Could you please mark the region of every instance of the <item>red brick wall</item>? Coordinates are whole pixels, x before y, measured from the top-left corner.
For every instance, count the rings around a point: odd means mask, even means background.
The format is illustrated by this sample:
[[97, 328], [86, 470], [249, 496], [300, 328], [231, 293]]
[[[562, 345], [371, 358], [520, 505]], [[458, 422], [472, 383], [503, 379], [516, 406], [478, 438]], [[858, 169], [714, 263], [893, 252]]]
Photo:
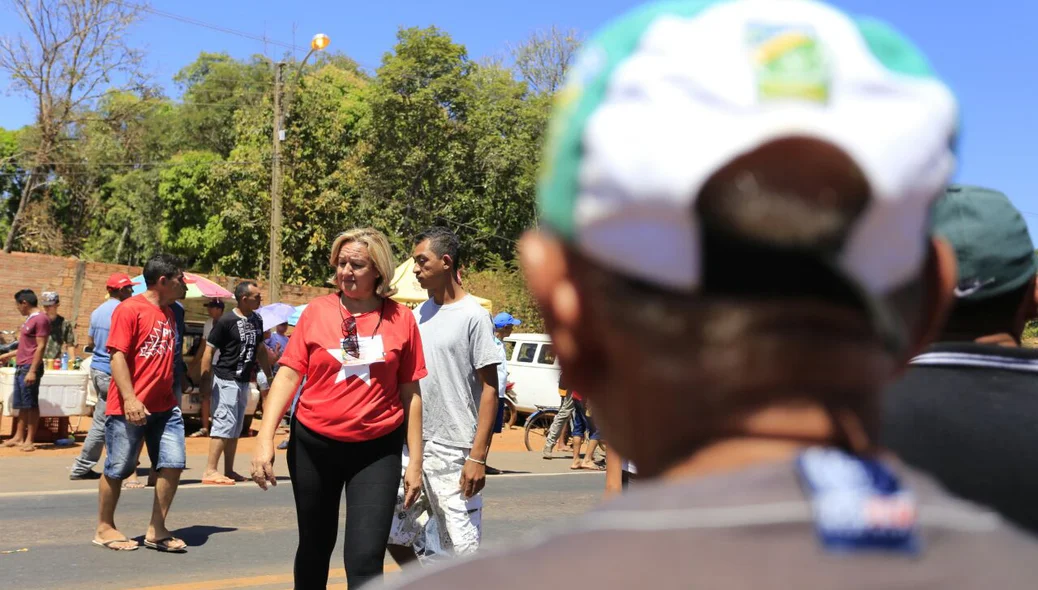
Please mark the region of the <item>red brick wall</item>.
[[[105, 283], [112, 273], [123, 272], [133, 276], [141, 274], [142, 268], [94, 262], [83, 262], [84, 272], [77, 315], [74, 311], [76, 274], [80, 260], [76, 259], [25, 253], [0, 253], [0, 330], [16, 330], [24, 320], [16, 309], [13, 297], [14, 293], [23, 288], [33, 289], [38, 296], [45, 291], [57, 291], [61, 299], [59, 313], [70, 320], [76, 319], [77, 342], [85, 342], [91, 313], [107, 298]], [[282, 285], [282, 302], [297, 305], [308, 302], [314, 298], [332, 292], [328, 288], [293, 285]], [[230, 290], [242, 279], [231, 277], [206, 275], [207, 278]], [[265, 294], [267, 289], [265, 281], [256, 281]], [[264, 295], [264, 303], [269, 303]]]

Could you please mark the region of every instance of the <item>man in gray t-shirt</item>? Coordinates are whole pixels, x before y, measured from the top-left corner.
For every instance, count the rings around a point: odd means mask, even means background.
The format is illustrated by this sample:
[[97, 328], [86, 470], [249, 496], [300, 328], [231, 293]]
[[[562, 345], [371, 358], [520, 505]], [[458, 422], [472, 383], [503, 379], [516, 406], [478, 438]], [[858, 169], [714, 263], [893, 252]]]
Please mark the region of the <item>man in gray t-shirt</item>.
[[403, 508], [404, 491], [401, 487], [389, 544], [390, 553], [401, 565], [415, 560], [429, 561], [457, 555], [469, 555], [478, 549], [481, 536], [482, 489], [485, 482], [485, 469], [497, 407], [497, 366], [500, 362], [490, 315], [461, 285], [457, 272], [460, 247], [456, 236], [446, 228], [434, 227], [418, 235], [414, 246], [415, 273], [421, 286], [429, 291], [431, 298], [415, 310], [429, 375], [420, 382], [422, 394], [423, 450], [421, 457], [410, 456], [405, 448], [403, 469], [414, 460], [422, 461], [424, 480], [422, 498], [408, 509]]
[[[609, 447], [637, 464], [640, 485], [550, 537], [399, 580], [404, 588], [528, 587], [525, 576], [501, 576], [500, 571], [533, 572], [550, 581], [574, 573], [582, 586], [598, 589], [887, 590], [1032, 589], [1038, 579], [1038, 544], [988, 510], [953, 498], [930, 478], [900, 464], [880, 443], [882, 391], [937, 331], [959, 284], [954, 254], [944, 239], [931, 233], [931, 210], [954, 171], [958, 113], [954, 95], [930, 73], [926, 58], [883, 22], [849, 17], [817, 0], [670, 0], [638, 9], [591, 38], [575, 58], [556, 106], [539, 186], [540, 224], [519, 243], [529, 293], [538, 304], [569, 386], [590, 401]], [[573, 547], [595, 546], [595, 564], [574, 572]], [[961, 232], [976, 243], [984, 237], [973, 216], [963, 215]], [[1002, 280], [998, 273], [983, 275], [977, 284]]]

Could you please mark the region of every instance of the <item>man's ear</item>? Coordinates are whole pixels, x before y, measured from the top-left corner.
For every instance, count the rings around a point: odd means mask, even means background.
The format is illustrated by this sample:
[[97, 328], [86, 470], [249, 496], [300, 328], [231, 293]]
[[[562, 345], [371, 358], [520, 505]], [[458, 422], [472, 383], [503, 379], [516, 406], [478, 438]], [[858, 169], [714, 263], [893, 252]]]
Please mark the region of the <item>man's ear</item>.
[[958, 280], [958, 271], [954, 248], [943, 238], [933, 237], [929, 245], [929, 251], [923, 276], [924, 286], [924, 298], [916, 328], [912, 334], [906, 362], [920, 353], [940, 336], [955, 300], [954, 290]]
[[575, 360], [579, 355], [576, 334], [581, 315], [581, 308], [576, 288], [569, 273], [567, 257], [562, 243], [555, 238], [539, 232], [530, 231], [521, 239], [519, 247], [520, 259], [529, 290], [539, 307], [558, 356], [563, 360]]

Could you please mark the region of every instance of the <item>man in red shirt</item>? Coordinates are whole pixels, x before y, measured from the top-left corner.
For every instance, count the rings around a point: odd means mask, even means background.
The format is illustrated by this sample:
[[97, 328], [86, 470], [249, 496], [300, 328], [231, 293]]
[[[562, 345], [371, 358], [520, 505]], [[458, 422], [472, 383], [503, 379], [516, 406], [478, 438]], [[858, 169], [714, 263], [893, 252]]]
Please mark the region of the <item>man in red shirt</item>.
[[121, 481], [135, 471], [141, 441], [145, 441], [153, 469], [158, 475], [155, 487], [155, 507], [144, 540], [145, 547], [165, 552], [186, 552], [186, 543], [173, 537], [165, 525], [165, 519], [176, 491], [186, 460], [183, 419], [173, 391], [176, 325], [171, 305], [186, 294], [186, 283], [180, 262], [172, 256], [161, 254], [150, 259], [144, 267], [146, 291], [121, 303], [113, 314], [107, 347], [111, 355], [112, 382], [109, 390], [105, 439], [107, 457], [99, 488], [99, 523], [92, 543], [113, 550], [124, 551], [137, 550], [137, 543], [129, 539], [115, 527], [114, 515], [121, 489]]
[[35, 450], [34, 439], [40, 415], [39, 406], [39, 388], [43, 373], [42, 355], [50, 334], [50, 322], [46, 315], [38, 309], [38, 299], [32, 290], [24, 289], [15, 294], [15, 300], [19, 311], [26, 319], [19, 331], [18, 349], [5, 354], [0, 360], [5, 360], [12, 356], [16, 356], [16, 374], [12, 408], [19, 411], [18, 430], [14, 437], [3, 444], [4, 447], [20, 446], [22, 451], [31, 452]]

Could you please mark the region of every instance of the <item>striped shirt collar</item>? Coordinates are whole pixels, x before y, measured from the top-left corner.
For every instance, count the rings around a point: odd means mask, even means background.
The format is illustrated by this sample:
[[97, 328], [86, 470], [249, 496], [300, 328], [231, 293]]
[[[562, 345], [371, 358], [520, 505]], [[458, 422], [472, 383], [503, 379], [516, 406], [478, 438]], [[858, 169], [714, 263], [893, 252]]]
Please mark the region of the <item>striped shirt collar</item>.
[[987, 368], [1029, 373], [1038, 373], [1038, 349], [1007, 347], [966, 342], [944, 343], [933, 345], [924, 353], [909, 361], [912, 366]]

